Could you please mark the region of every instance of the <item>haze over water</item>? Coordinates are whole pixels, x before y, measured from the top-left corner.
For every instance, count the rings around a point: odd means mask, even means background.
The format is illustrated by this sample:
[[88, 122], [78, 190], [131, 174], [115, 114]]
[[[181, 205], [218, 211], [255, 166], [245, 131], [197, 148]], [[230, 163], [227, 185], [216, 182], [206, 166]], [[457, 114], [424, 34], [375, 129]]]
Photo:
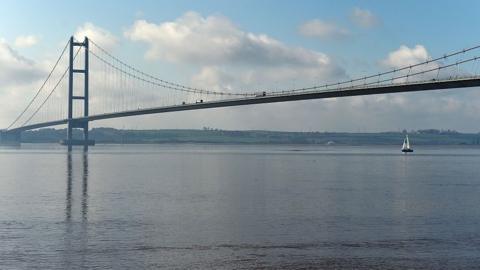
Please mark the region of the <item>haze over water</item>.
[[310, 146], [168, 145], [94, 146], [86, 156], [79, 150], [68, 155], [63, 147], [55, 145], [22, 145], [21, 149], [0, 148], [0, 260], [2, 269], [80, 269], [103, 268], [121, 269], [186, 268], [209, 269], [248, 269], [252, 268], [293, 269], [305, 267], [350, 269], [470, 269], [480, 266], [480, 148], [454, 147], [416, 147], [413, 155], [400, 154], [399, 146], [385, 147]]

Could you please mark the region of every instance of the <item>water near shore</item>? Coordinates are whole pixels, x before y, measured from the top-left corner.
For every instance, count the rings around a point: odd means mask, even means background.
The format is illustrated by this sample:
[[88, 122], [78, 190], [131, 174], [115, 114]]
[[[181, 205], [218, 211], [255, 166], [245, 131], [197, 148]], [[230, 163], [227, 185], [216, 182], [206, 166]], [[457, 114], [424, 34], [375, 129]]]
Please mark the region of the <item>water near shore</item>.
[[398, 146], [390, 147], [263, 146], [165, 145], [94, 146], [86, 156], [79, 150], [68, 156], [64, 148], [56, 145], [24, 145], [19, 149], [0, 148], [0, 269], [90, 269], [101, 268], [124, 269], [266, 269], [303, 269], [307, 268], [368, 269], [474, 269], [480, 264], [480, 148], [464, 147], [416, 147], [413, 155], [402, 155]]

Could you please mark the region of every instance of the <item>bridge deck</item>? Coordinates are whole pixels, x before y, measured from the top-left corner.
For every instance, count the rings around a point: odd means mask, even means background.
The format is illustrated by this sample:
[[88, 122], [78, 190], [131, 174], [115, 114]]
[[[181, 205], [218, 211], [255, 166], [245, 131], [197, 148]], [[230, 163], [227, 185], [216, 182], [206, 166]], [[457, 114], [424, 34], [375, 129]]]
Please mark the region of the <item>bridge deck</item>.
[[[171, 112], [235, 106], [292, 101], [341, 97], [382, 94], [408, 92], [463, 88], [480, 86], [480, 77], [469, 77], [471, 78], [454, 79], [413, 83], [409, 83], [355, 88], [344, 88], [336, 90], [302, 92], [294, 93], [288, 93], [255, 97], [232, 99], [199, 103], [160, 107], [135, 110], [94, 115], [71, 119], [79, 122], [103, 120], [123, 117]], [[8, 130], [14, 132], [23, 131], [52, 126], [67, 124], [68, 119], [54, 121], [34, 124]]]

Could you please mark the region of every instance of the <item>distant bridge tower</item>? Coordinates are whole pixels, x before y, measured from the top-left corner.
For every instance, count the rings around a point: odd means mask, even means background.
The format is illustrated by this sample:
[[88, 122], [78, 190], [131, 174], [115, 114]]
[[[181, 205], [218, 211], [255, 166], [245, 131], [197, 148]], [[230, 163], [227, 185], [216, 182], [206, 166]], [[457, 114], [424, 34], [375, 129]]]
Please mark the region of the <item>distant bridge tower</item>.
[[[70, 152], [73, 145], [83, 145], [86, 151], [89, 145], [93, 145], [95, 141], [89, 140], [88, 131], [89, 127], [87, 119], [89, 115], [89, 41], [86, 36], [83, 42], [75, 42], [73, 35], [70, 39], [69, 48], [69, 72], [68, 95], [68, 118], [67, 139], [62, 141], [62, 144], [67, 145]], [[76, 69], [74, 66], [74, 47], [84, 47], [84, 69]], [[74, 75], [78, 73], [83, 74], [84, 80], [83, 95], [74, 95]], [[83, 114], [84, 118], [79, 120], [73, 120], [73, 107], [78, 99], [78, 101], [83, 101]], [[83, 140], [73, 139], [73, 129], [76, 128], [83, 129]]]

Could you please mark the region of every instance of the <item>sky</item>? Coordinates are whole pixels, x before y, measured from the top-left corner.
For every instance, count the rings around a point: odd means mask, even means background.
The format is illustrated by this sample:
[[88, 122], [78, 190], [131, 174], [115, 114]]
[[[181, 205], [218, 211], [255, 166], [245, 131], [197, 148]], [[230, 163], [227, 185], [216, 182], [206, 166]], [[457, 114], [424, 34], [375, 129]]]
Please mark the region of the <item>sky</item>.
[[[159, 77], [184, 84], [212, 89], [232, 88], [255, 89], [305, 86], [319, 82], [331, 82], [370, 74], [418, 62], [453, 51], [480, 44], [480, 18], [476, 14], [480, 7], [479, 1], [301, 1], [248, 1], [189, 1], [185, 0], [169, 1], [15, 1], [3, 0], [0, 12], [0, 127], [5, 127], [25, 106], [38, 88], [65, 43], [71, 35], [87, 34], [123, 60]], [[198, 128], [207, 127], [239, 130], [336, 131], [363, 132], [392, 131], [433, 128], [473, 132], [480, 132], [480, 88], [369, 96], [269, 104], [133, 117], [97, 122], [93, 126], [110, 126], [120, 128]]]

